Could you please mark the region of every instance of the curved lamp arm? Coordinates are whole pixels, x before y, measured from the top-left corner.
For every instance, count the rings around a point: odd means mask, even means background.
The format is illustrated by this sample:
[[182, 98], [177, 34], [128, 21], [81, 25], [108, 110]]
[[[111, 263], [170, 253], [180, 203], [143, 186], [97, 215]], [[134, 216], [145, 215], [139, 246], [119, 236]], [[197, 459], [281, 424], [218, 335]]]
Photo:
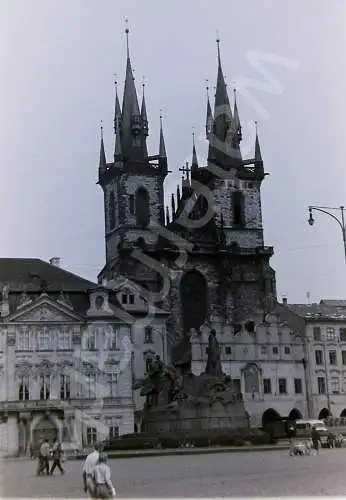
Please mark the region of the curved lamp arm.
[[342, 223], [335, 215], [328, 211], [318, 207], [310, 206], [309, 207], [310, 214], [312, 214], [312, 210], [315, 210], [323, 213], [330, 216], [331, 217], [338, 223], [342, 230], [343, 232], [345, 228]]

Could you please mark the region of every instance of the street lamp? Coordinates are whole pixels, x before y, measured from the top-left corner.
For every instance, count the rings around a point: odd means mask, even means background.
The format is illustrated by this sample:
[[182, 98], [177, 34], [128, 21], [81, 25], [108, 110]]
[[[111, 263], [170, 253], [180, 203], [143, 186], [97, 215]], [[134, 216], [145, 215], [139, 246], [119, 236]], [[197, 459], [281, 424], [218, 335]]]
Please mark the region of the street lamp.
[[[315, 222], [313, 215], [313, 211], [318, 211], [323, 213], [333, 218], [339, 225], [341, 229], [342, 233], [343, 243], [344, 248], [345, 262], [346, 260], [346, 230], [344, 212], [344, 205], [336, 208], [332, 207], [327, 207], [309, 206], [309, 215], [308, 222], [310, 226], [313, 226]], [[341, 217], [339, 218], [330, 211], [338, 211], [341, 213]]]

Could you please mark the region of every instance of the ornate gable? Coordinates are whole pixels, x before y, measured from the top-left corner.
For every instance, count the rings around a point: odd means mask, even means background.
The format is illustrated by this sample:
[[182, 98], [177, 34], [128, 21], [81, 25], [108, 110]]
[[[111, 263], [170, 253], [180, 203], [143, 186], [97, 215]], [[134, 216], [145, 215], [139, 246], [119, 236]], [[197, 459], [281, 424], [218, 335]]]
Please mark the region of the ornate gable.
[[26, 307], [21, 307], [18, 311], [18, 309], [11, 315], [6, 317], [6, 321], [11, 322], [54, 322], [79, 321], [82, 319], [78, 315], [72, 312], [70, 307], [62, 305], [59, 300], [59, 303], [52, 300], [47, 295], [43, 294], [38, 300], [30, 304]]

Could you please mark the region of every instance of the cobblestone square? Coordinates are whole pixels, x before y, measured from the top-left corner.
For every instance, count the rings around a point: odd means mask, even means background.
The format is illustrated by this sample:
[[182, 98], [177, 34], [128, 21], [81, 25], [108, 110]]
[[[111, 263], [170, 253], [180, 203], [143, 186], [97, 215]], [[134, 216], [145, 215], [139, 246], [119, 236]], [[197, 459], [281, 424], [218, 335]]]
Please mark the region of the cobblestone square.
[[[234, 496], [307, 496], [327, 495], [336, 496], [345, 494], [345, 471], [346, 449], [323, 450], [319, 456], [303, 457], [289, 457], [287, 451], [256, 452], [246, 452], [182, 456], [150, 457], [111, 460], [112, 477], [117, 491], [117, 496], [121, 498], [140, 497], [209, 497]], [[35, 497], [83, 498], [81, 473], [82, 461], [67, 461], [66, 466], [66, 473], [63, 477], [58, 474], [52, 477], [39, 477], [35, 476], [36, 462], [28, 460], [1, 460], [1, 498], [18, 497], [24, 498]]]

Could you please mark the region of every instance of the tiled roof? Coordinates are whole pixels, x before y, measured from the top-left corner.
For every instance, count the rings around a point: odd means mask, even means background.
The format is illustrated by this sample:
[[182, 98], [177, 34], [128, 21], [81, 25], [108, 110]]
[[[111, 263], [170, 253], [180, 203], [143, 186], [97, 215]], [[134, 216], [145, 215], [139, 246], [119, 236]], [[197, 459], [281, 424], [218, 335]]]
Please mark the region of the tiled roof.
[[[60, 296], [61, 291], [66, 294], [75, 311], [81, 314], [85, 314], [89, 307], [89, 292], [94, 289], [100, 288], [100, 285], [92, 282], [70, 272], [39, 259], [31, 258], [0, 258], [0, 295], [5, 284], [9, 285], [9, 301], [11, 313], [15, 311], [21, 299], [21, 294], [25, 291], [30, 299], [36, 300], [44, 290], [52, 300], [57, 300]], [[118, 301], [116, 292], [108, 290], [109, 303], [117, 307], [121, 307]]]
[[330, 320], [337, 321], [339, 320], [346, 321], [346, 306], [333, 305], [334, 302], [343, 302], [341, 301], [322, 301], [318, 305], [317, 303], [309, 304], [289, 304], [286, 306], [298, 315], [302, 317], [306, 320]]
[[69, 292], [86, 291], [96, 286], [96, 284], [57, 266], [48, 263], [40, 259], [32, 258], [0, 258], [0, 292], [4, 284], [8, 284], [10, 292], [26, 289], [27, 293], [42, 290], [42, 282], [44, 282], [48, 292], [61, 292], [59, 291]]

